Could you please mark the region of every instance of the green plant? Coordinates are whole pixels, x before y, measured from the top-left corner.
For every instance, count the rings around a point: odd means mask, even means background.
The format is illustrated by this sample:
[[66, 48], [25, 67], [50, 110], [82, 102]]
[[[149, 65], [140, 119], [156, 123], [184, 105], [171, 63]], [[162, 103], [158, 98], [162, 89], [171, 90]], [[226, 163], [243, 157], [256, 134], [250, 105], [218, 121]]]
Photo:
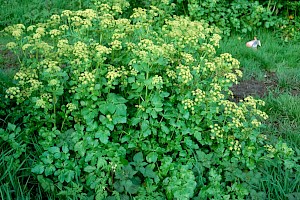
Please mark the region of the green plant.
[[[27, 151], [36, 151], [40, 160], [34, 160], [31, 170], [45, 191], [51, 192], [63, 198], [96, 199], [112, 198], [117, 199], [141, 198], [152, 199], [188, 199], [194, 197], [202, 199], [242, 199], [251, 194], [260, 174], [256, 168], [261, 162], [273, 160], [280, 165], [285, 165], [280, 160], [289, 161], [289, 167], [293, 169], [293, 152], [284, 145], [279, 146], [266, 145], [264, 135], [260, 133], [261, 121], [267, 118], [266, 114], [257, 108], [263, 101], [248, 97], [237, 104], [228, 100], [231, 94], [230, 87], [242, 74], [239, 68], [239, 62], [227, 53], [217, 56], [216, 51], [220, 38], [218, 29], [209, 27], [205, 22], [192, 21], [185, 17], [170, 16], [169, 13], [154, 6], [149, 9], [135, 8], [129, 19], [121, 17], [124, 8], [129, 7], [128, 1], [117, 1], [105, 3], [98, 1], [93, 9], [74, 11], [66, 10], [60, 15], [53, 15], [47, 22], [25, 27], [22, 23], [8, 27], [4, 30], [16, 40], [7, 44], [8, 48], [20, 55], [21, 66], [14, 78], [16, 85], [6, 90], [6, 97], [18, 112], [18, 117], [10, 116], [7, 120], [19, 125], [9, 124], [9, 131], [1, 130], [1, 138], [16, 150], [16, 156], [20, 157]], [[16, 143], [23, 148], [14, 148], [16, 135], [24, 139]], [[37, 144], [31, 145], [30, 138], [35, 138]]]

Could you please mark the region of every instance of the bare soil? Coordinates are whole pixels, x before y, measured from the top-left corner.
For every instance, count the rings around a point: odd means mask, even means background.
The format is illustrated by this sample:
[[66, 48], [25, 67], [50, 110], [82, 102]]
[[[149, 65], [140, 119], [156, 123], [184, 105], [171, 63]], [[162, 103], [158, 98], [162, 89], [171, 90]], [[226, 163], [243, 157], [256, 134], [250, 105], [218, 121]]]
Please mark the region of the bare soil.
[[260, 81], [255, 79], [245, 80], [240, 81], [238, 84], [234, 85], [230, 88], [233, 93], [233, 97], [232, 101], [237, 102], [238, 102], [248, 96], [252, 96], [262, 98], [268, 95], [269, 91], [277, 86], [277, 78], [275, 73], [268, 73], [266, 76], [266, 80], [264, 81]]

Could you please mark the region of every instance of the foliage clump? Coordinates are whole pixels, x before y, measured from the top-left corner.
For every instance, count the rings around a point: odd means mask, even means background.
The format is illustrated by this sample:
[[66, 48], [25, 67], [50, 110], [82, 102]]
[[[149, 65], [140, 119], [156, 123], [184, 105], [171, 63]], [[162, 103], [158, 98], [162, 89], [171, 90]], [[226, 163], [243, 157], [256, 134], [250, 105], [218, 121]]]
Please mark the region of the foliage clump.
[[[259, 176], [256, 168], [263, 159], [275, 158], [286, 159], [294, 153], [286, 145], [272, 146], [265, 146], [265, 135], [260, 134], [261, 121], [267, 118], [266, 114], [257, 108], [264, 102], [249, 97], [239, 103], [232, 102], [230, 88], [242, 74], [239, 68], [239, 62], [226, 52], [217, 57], [216, 52], [220, 39], [219, 30], [208, 26], [205, 22], [193, 21], [185, 17], [171, 16], [165, 11], [153, 6], [149, 9], [135, 8], [129, 19], [121, 17], [122, 10], [130, 5], [118, 0], [119, 4], [98, 4], [96, 9], [74, 11], [66, 10], [60, 15], [54, 15], [46, 22], [27, 27], [20, 24], [6, 28], [5, 31], [15, 37], [15, 41], [6, 45], [20, 55], [21, 66], [15, 77], [15, 86], [8, 88], [6, 97], [17, 104], [20, 115], [18, 119], [21, 125], [17, 128], [11, 124], [8, 130], [1, 129], [1, 138], [11, 144], [18, 153], [15, 158], [20, 159], [24, 150], [35, 150], [38, 158], [31, 169], [44, 189], [65, 197], [105, 199], [105, 198], [128, 199], [133, 197], [137, 199], [189, 199], [193, 197], [204, 199], [242, 199], [255, 191], [250, 186], [256, 183]], [[23, 150], [18, 152], [16, 133], [25, 138], [22, 143]], [[36, 138], [36, 146], [31, 145], [30, 138]], [[290, 161], [286, 165], [291, 169], [294, 163]]]

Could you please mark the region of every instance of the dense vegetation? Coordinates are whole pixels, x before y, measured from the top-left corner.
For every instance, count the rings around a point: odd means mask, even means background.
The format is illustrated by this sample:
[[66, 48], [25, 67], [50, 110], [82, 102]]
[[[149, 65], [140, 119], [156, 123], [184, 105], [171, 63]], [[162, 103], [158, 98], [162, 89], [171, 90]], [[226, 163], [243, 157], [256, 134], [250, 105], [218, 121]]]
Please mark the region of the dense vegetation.
[[[197, 1], [150, 1], [136, 1], [113, 0], [109, 1], [75, 1], [69, 5], [59, 4], [55, 1], [51, 1], [41, 18], [41, 12], [34, 14], [36, 19], [26, 18], [22, 19], [6, 14], [2, 33], [7, 39], [6, 48], [16, 55], [17, 71], [12, 73], [13, 80], [6, 77], [10, 74], [2, 70], [0, 147], [2, 151], [0, 163], [0, 194], [3, 199], [29, 199], [33, 198], [64, 199], [278, 199], [296, 199], [300, 196], [299, 135], [282, 139], [269, 130], [284, 115], [279, 108], [287, 102], [286, 109], [294, 109], [286, 115], [299, 128], [300, 118], [297, 105], [300, 100], [289, 95], [292, 90], [298, 92], [298, 76], [294, 82], [288, 83], [286, 79], [279, 80], [280, 90], [285, 89], [286, 94], [276, 98], [269, 96], [264, 101], [248, 96], [236, 102], [231, 87], [242, 78], [241, 66], [257, 66], [261, 69], [243, 70], [246, 77], [252, 76], [249, 72], [258, 74], [272, 71], [271, 64], [261, 61], [255, 64], [245, 64], [247, 58], [259, 57], [263, 59], [269, 56], [249, 49], [243, 50], [244, 46], [236, 51], [229, 44], [222, 46], [228, 39], [222, 42], [221, 38], [227, 35], [257, 35], [263, 28], [275, 31], [278, 37], [286, 41], [292, 40], [296, 43], [298, 39], [299, 20], [297, 14], [300, 6], [297, 1], [238, 1], [211, 0]], [[33, 4], [27, 3], [23, 11], [13, 8], [11, 12], [27, 13]], [[293, 83], [295, 88], [284, 88], [285, 82], [290, 87]], [[269, 112], [277, 105], [277, 112]], [[241, 63], [229, 53], [235, 54]], [[298, 67], [295, 60], [294, 71]], [[240, 37], [234, 41], [244, 40]], [[289, 108], [290, 104], [297, 108]], [[40, 1], [34, 2], [41, 6]], [[261, 68], [258, 63], [264, 63]]]

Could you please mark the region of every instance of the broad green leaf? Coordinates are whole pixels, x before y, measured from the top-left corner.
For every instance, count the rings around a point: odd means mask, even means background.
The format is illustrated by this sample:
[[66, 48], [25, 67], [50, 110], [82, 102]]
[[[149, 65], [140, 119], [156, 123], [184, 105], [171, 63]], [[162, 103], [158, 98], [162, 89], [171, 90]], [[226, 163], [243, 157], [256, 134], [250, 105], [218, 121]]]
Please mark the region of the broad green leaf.
[[54, 165], [49, 165], [51, 166], [47, 166], [45, 169], [45, 175], [48, 176], [54, 173], [56, 169]]
[[37, 165], [33, 168], [32, 167], [31, 172], [35, 173], [36, 174], [42, 174], [44, 171], [44, 165], [39, 164]]
[[54, 154], [55, 153], [59, 153], [60, 152], [60, 148], [56, 146], [52, 147], [51, 146], [48, 150], [50, 153]]
[[99, 139], [103, 144], [107, 144], [108, 142], [109, 137], [110, 135], [110, 131], [105, 129], [106, 130], [99, 129], [101, 130], [98, 130], [95, 134], [95, 138], [99, 138]]
[[85, 154], [86, 149], [85, 148], [83, 144], [83, 141], [80, 141], [76, 143], [74, 147], [74, 151], [76, 151], [80, 154], [79, 155], [83, 157]]
[[135, 154], [133, 158], [134, 161], [138, 163], [143, 162], [144, 158], [143, 157], [143, 153], [141, 152], [139, 152]]
[[93, 172], [96, 168], [95, 166], [89, 166], [91, 165], [87, 166], [84, 168], [84, 171], [89, 173]]
[[14, 131], [16, 129], [16, 125], [9, 123], [8, 122], [7, 129], [10, 131]]
[[64, 175], [65, 175], [65, 180], [68, 184], [70, 182], [74, 179], [75, 175], [75, 172], [72, 170], [67, 170]]
[[158, 156], [156, 152], [152, 152], [150, 153], [146, 156], [146, 158], [147, 162], [151, 163], [155, 163], [157, 160]]

